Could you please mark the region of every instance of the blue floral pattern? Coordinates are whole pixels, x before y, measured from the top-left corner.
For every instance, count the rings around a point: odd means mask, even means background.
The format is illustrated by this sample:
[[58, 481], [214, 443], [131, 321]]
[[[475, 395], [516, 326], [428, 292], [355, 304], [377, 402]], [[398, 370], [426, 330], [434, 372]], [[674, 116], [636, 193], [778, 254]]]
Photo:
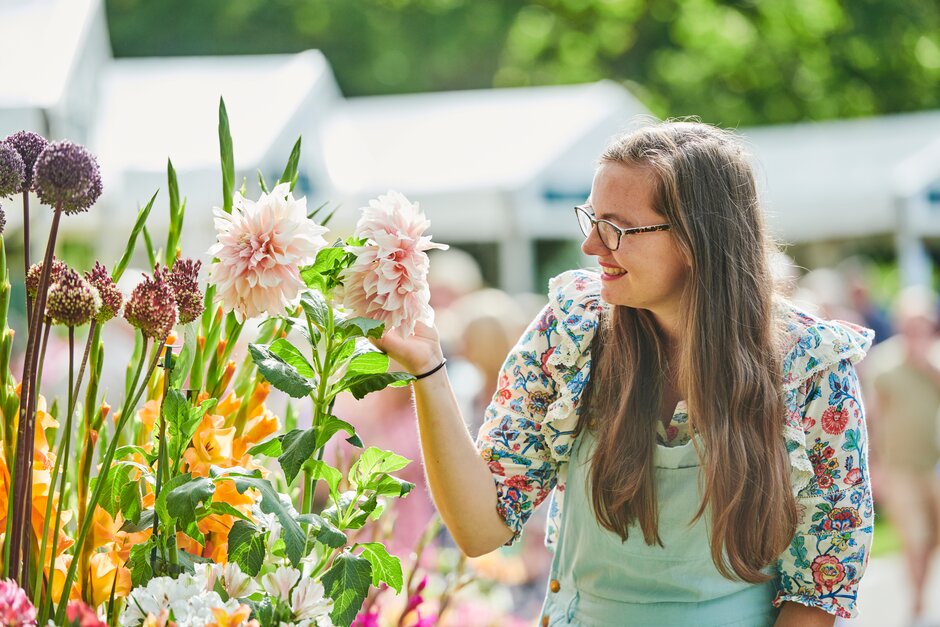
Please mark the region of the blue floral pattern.
[[[849, 323], [823, 321], [779, 300], [775, 310], [784, 330], [782, 387], [786, 409], [782, 432], [791, 460], [791, 483], [800, 508], [801, 521], [788, 551], [779, 560], [775, 606], [790, 600], [845, 617], [854, 617], [858, 583], [865, 569], [873, 530], [873, 511], [867, 463], [867, 433], [854, 364], [863, 357], [871, 344], [873, 332]], [[476, 444], [492, 472], [497, 488], [499, 513], [517, 537], [535, 508], [551, 495], [546, 543], [550, 547], [556, 545], [574, 429], [580, 412], [579, 400], [591, 373], [590, 345], [605, 305], [600, 299], [598, 274], [587, 271], [569, 271], [551, 280], [548, 304], [525, 332], [504, 363], [493, 400], [488, 407]], [[687, 411], [681, 402], [674, 423], [679, 430], [687, 428]], [[659, 443], [673, 446], [684, 441], [680, 432]]]

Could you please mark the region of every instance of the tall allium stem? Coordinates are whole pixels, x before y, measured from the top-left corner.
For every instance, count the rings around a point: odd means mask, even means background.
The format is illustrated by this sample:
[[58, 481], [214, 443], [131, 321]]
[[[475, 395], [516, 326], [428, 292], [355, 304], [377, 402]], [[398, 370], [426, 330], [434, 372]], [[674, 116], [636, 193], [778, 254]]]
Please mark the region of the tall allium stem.
[[13, 488], [14, 505], [12, 535], [10, 545], [12, 572], [21, 586], [28, 586], [28, 543], [23, 540], [30, 534], [28, 513], [30, 508], [29, 494], [32, 481], [33, 444], [35, 427], [36, 369], [40, 324], [44, 317], [48, 283], [52, 266], [53, 256], [62, 209], [58, 207], [54, 211], [36, 298], [35, 307], [30, 318], [29, 331], [21, 387], [21, 397], [16, 453], [16, 473]]
[[[29, 209], [29, 189], [24, 189], [22, 193], [23, 210], [24, 252], [24, 277], [28, 274], [30, 266], [30, 252]], [[31, 319], [32, 302], [27, 293], [26, 300], [27, 321]]]
[[[142, 367], [147, 358], [147, 347], [150, 340], [144, 335], [144, 344], [131, 389], [137, 388], [134, 394], [127, 397], [121, 411], [114, 435], [101, 462], [101, 470], [99, 474], [87, 508], [86, 516], [79, 530], [73, 549], [75, 555], [79, 555], [90, 530], [95, 508], [96, 508], [111, 470], [111, 465], [120, 439], [120, 435], [130, 418], [157, 365], [165, 343], [165, 339], [160, 342], [159, 347], [148, 369], [143, 382], [138, 389], [138, 384]], [[69, 598], [69, 592], [76, 576], [79, 560], [73, 559], [66, 576], [63, 587], [63, 592], [55, 614], [55, 624], [63, 624], [65, 619], [65, 613]]]
[[[67, 461], [70, 451], [73, 418], [85, 369], [96, 328], [97, 321], [93, 319], [90, 324], [85, 347], [77, 378], [73, 378], [74, 358], [74, 327], [69, 325], [69, 386], [68, 409], [65, 430], [62, 436], [50, 484], [50, 490], [53, 490], [62, 465]], [[64, 503], [66, 472], [62, 470], [59, 489], [59, 500], [55, 515], [55, 522], [52, 528], [53, 547], [49, 564], [50, 582], [55, 569], [55, 563], [58, 535]], [[39, 593], [42, 577], [37, 576], [34, 594], [40, 613], [40, 622], [45, 621], [52, 602], [51, 584], [46, 592], [46, 596], [42, 601]], [[49, 536], [48, 531], [54, 492], [47, 499], [42, 540], [38, 563], [43, 564]]]

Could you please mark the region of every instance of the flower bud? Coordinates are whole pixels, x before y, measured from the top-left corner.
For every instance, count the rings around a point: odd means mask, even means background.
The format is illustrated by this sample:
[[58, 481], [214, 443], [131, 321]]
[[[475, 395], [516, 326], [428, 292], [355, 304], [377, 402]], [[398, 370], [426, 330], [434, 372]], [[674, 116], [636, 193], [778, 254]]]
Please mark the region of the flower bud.
[[96, 289], [71, 268], [66, 268], [56, 282], [52, 283], [48, 293], [46, 312], [55, 322], [69, 326], [80, 326], [87, 323], [96, 316], [101, 306], [101, 299]]

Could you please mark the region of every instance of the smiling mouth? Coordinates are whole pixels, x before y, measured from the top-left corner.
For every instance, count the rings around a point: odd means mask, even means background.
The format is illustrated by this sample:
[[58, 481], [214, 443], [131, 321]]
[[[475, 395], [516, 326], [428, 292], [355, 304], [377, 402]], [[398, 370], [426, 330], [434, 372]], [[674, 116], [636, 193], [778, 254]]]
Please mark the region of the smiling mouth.
[[611, 276], [619, 276], [623, 275], [627, 273], [625, 269], [602, 266], [601, 269], [604, 275]]

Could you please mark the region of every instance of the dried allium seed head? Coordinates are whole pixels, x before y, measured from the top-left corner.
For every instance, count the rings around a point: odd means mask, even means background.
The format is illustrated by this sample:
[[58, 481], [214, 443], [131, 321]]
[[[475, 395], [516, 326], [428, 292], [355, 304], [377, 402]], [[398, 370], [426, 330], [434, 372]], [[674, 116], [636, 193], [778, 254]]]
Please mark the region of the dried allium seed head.
[[25, 177], [25, 165], [21, 156], [14, 146], [5, 141], [0, 142], [0, 198], [12, 196], [22, 191]]
[[34, 188], [42, 203], [58, 208], [67, 214], [85, 211], [96, 202], [102, 191], [100, 171], [96, 160], [83, 146], [66, 141], [49, 144], [38, 157], [34, 169]]
[[[27, 293], [30, 298], [35, 298], [37, 294], [43, 267], [43, 262], [41, 261], [32, 265], [29, 270], [26, 277], [25, 282]], [[53, 258], [52, 266], [47, 285], [50, 285], [58, 280], [62, 272], [67, 269], [67, 265], [57, 258]]]
[[198, 275], [201, 265], [201, 261], [182, 258], [176, 261], [168, 277], [168, 281], [173, 291], [177, 304], [180, 324], [185, 324], [194, 320], [202, 314], [204, 309], [204, 296], [198, 285]]
[[123, 295], [111, 277], [104, 265], [97, 261], [91, 272], [85, 272], [85, 277], [91, 285], [97, 289], [102, 301], [102, 305], [96, 317], [99, 324], [103, 323], [118, 315], [123, 305], [124, 299]]
[[70, 326], [80, 326], [88, 322], [96, 316], [101, 306], [101, 299], [96, 289], [71, 268], [65, 268], [56, 282], [52, 283], [48, 293], [46, 314], [58, 323]]
[[20, 131], [9, 136], [4, 140], [13, 146], [19, 153], [24, 163], [25, 168], [24, 175], [24, 191], [32, 190], [34, 168], [37, 158], [49, 143], [42, 136], [30, 131]]
[[145, 277], [134, 289], [125, 307], [124, 316], [131, 325], [139, 329], [147, 336], [161, 341], [167, 337], [176, 322], [176, 302], [171, 288], [166, 279], [167, 272], [158, 267], [154, 269], [153, 277]]

